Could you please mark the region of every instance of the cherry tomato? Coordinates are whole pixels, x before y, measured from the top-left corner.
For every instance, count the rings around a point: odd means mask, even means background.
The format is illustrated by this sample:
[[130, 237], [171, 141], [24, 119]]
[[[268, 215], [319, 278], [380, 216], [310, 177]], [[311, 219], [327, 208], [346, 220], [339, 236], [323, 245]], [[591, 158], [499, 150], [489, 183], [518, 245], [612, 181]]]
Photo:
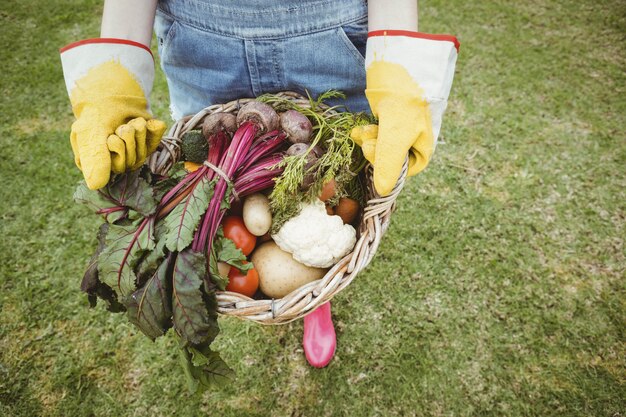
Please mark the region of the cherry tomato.
[[254, 268], [249, 270], [245, 275], [238, 269], [232, 266], [228, 274], [229, 280], [226, 290], [239, 293], [247, 296], [252, 297], [257, 290], [259, 285], [259, 280], [257, 271]]
[[256, 236], [249, 232], [245, 226], [242, 218], [238, 216], [227, 216], [223, 222], [223, 226], [224, 236], [234, 242], [236, 247], [240, 249], [246, 257], [252, 252], [256, 244]]

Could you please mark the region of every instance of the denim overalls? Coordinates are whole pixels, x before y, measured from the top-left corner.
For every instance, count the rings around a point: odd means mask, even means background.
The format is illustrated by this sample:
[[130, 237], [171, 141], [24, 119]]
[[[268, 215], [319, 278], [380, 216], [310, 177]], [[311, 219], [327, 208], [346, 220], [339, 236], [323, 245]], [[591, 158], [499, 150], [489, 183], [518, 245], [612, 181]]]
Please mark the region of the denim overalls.
[[347, 100], [333, 101], [329, 104], [345, 104], [350, 111], [370, 111], [364, 94], [365, 84], [364, 58], [367, 35], [367, 0], [159, 0], [155, 25], [161, 64], [168, 81], [173, 119], [197, 112], [208, 105], [225, 102], [240, 98], [287, 90], [303, 93], [307, 90], [313, 97], [330, 89], [340, 90], [348, 96]]

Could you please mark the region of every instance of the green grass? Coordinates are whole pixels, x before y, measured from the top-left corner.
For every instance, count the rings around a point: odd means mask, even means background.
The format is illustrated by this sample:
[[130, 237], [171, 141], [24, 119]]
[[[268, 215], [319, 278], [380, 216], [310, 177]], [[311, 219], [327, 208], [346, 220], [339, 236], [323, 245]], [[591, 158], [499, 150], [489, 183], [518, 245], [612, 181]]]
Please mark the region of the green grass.
[[[70, 198], [80, 174], [74, 166], [68, 139], [72, 116], [64, 89], [57, 47], [98, 33], [100, 1], [27, 1], [0, 5], [1, 63], [0, 146], [0, 416], [193, 416], [203, 414], [226, 416], [478, 416], [625, 416], [626, 404], [626, 264], [624, 242], [626, 234], [626, 51], [626, 3], [619, 1], [434, 1], [421, 4], [421, 30], [458, 33], [462, 46], [441, 144], [428, 171], [409, 182], [374, 262], [332, 304], [338, 332], [338, 356], [325, 370], [307, 367], [301, 348], [302, 322], [269, 328], [225, 317], [217, 345], [239, 376], [231, 387], [189, 398], [172, 337], [153, 343], [137, 333], [122, 316], [109, 315], [102, 307], [90, 310], [78, 287], [81, 274], [93, 248], [98, 220]], [[152, 95], [157, 115], [167, 117], [167, 89], [160, 72]]]

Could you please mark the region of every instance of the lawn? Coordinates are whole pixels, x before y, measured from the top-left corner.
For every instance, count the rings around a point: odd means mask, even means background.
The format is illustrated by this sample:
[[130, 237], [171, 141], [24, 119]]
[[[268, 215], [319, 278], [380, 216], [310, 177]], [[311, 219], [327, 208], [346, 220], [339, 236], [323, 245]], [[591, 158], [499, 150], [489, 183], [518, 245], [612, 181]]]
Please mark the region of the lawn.
[[[222, 333], [215, 343], [239, 376], [233, 384], [198, 396], [189, 396], [172, 336], [153, 343], [135, 331], [123, 315], [111, 315], [100, 306], [91, 310], [79, 288], [82, 272], [94, 247], [98, 219], [71, 199], [81, 175], [74, 165], [68, 138], [73, 118], [63, 85], [58, 48], [69, 42], [98, 35], [100, 0], [21, 1], [0, 5], [0, 35], [3, 41], [0, 110], [0, 279], [0, 415], [13, 416], [358, 416], [626, 416], [626, 130], [626, 3], [622, 1], [525, 0], [435, 1], [420, 3], [421, 31], [457, 33], [462, 46], [441, 142], [430, 168], [407, 184], [385, 239], [369, 268], [333, 301], [338, 337], [337, 357], [325, 370], [308, 367], [301, 348], [302, 322], [267, 328], [231, 318], [221, 318]], [[168, 118], [167, 86], [159, 71], [152, 99], [157, 116]]]

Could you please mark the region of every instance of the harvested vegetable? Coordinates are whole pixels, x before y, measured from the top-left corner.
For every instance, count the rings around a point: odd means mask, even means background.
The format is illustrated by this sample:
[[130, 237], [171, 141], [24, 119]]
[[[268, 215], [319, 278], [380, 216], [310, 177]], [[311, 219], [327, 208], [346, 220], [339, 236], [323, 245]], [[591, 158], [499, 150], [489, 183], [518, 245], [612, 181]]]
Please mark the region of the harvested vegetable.
[[324, 202], [317, 200], [315, 202], [304, 206], [298, 215], [285, 222], [276, 234], [271, 235], [273, 239], [282, 250], [292, 254], [295, 260], [311, 267], [326, 268], [336, 263], [353, 249], [356, 242], [356, 230], [350, 225], [344, 224], [339, 216], [328, 216]]
[[255, 236], [263, 236], [269, 231], [272, 221], [269, 200], [264, 194], [256, 193], [246, 197], [243, 206], [243, 220], [246, 228]]
[[286, 152], [287, 157], [288, 156], [295, 156], [304, 155], [308, 152], [309, 146], [308, 144], [302, 143], [296, 143], [291, 146], [290, 146]]
[[220, 225], [225, 212], [237, 194], [241, 198], [272, 186], [275, 178], [282, 171], [279, 165], [286, 135], [243, 113], [242, 123], [232, 137], [226, 129], [219, 129], [207, 139], [198, 131], [186, 133], [186, 158], [191, 150], [204, 150], [203, 141], [208, 144], [208, 153], [193, 157], [201, 165], [192, 172], [186, 172], [176, 165], [167, 178], [153, 176], [145, 169], [113, 177], [108, 186], [98, 191], [89, 190], [84, 183], [76, 190], [75, 199], [89, 206], [104, 217], [107, 222], [99, 234], [99, 246], [81, 286], [88, 292], [90, 301], [95, 306], [96, 296], [104, 299], [111, 311], [127, 311], [131, 322], [150, 338], [160, 337], [172, 327], [180, 339], [181, 355], [192, 389], [201, 389], [232, 376], [232, 372], [210, 346], [219, 331], [215, 293], [217, 289], [224, 290], [228, 284], [226, 277], [219, 272], [218, 262], [225, 262], [246, 274], [253, 266], [232, 241], [223, 236]]
[[320, 157], [324, 154], [324, 150], [318, 146], [312, 146], [302, 143], [296, 143], [289, 147], [286, 153], [287, 156], [300, 157], [305, 158], [305, 164], [304, 166], [305, 174], [300, 184], [300, 190], [306, 190], [315, 182], [316, 168]]
[[201, 164], [189, 161], [185, 161], [184, 163], [184, 167], [187, 172], [193, 172], [200, 168], [203, 165]]
[[327, 202], [332, 198], [334, 197], [336, 193], [336, 189], [337, 185], [335, 179], [331, 179], [325, 183], [324, 184], [320, 193], [319, 198], [322, 201], [326, 203]]
[[[262, 96], [258, 99], [289, 110], [295, 110], [310, 119], [313, 125], [312, 139], [306, 151], [302, 151], [302, 143], [282, 160], [279, 166], [283, 169], [283, 174], [279, 177], [269, 197], [273, 216], [272, 232], [276, 233], [287, 220], [298, 214], [302, 204], [308, 204], [317, 199], [324, 184], [333, 178], [337, 184], [337, 197], [348, 194], [346, 188], [358, 175], [367, 163], [360, 149], [350, 137], [351, 130], [356, 126], [372, 124], [373, 120], [365, 114], [356, 114], [344, 112], [328, 117], [320, 107], [325, 99], [344, 97], [335, 90], [321, 95], [317, 100], [310, 100], [310, 107], [302, 107], [286, 99], [271, 95]], [[316, 146], [323, 152], [312, 151]]]
[[226, 287], [226, 291], [236, 292], [251, 297], [255, 294], [259, 286], [259, 277], [257, 272], [253, 267], [246, 272], [244, 272], [232, 266], [228, 274], [229, 282]]
[[207, 116], [204, 120], [202, 126], [202, 133], [207, 140], [219, 132], [227, 132], [232, 134], [236, 131], [237, 127], [236, 117], [233, 114], [220, 112], [221, 113], [213, 113]]
[[224, 219], [223, 224], [224, 236], [234, 242], [235, 246], [242, 251], [243, 255], [250, 255], [256, 244], [256, 236], [247, 229], [242, 218], [237, 216], [229, 216]]
[[259, 128], [261, 133], [277, 130], [279, 126], [279, 117], [275, 110], [270, 106], [264, 103], [257, 101], [251, 101], [243, 106], [237, 115], [236, 120], [239, 125], [243, 124], [246, 122], [252, 122]]
[[312, 125], [309, 119], [304, 115], [298, 111], [294, 110], [289, 110], [284, 112], [280, 116], [280, 125], [282, 130], [286, 133], [288, 140], [292, 143], [310, 143], [310, 138], [312, 131]]
[[217, 262], [217, 268], [220, 276], [221, 275], [223, 277], [228, 277], [229, 271], [230, 273], [231, 266], [224, 262], [220, 262]]
[[185, 133], [182, 138], [181, 146], [182, 160], [202, 164], [207, 158], [209, 144], [200, 130], [193, 130]]
[[273, 242], [267, 242], [259, 246], [252, 255], [251, 260], [258, 272], [260, 288], [263, 293], [272, 298], [281, 298], [305, 284], [323, 277], [327, 270], [322, 268], [312, 268], [296, 261], [289, 253], [282, 250]]

